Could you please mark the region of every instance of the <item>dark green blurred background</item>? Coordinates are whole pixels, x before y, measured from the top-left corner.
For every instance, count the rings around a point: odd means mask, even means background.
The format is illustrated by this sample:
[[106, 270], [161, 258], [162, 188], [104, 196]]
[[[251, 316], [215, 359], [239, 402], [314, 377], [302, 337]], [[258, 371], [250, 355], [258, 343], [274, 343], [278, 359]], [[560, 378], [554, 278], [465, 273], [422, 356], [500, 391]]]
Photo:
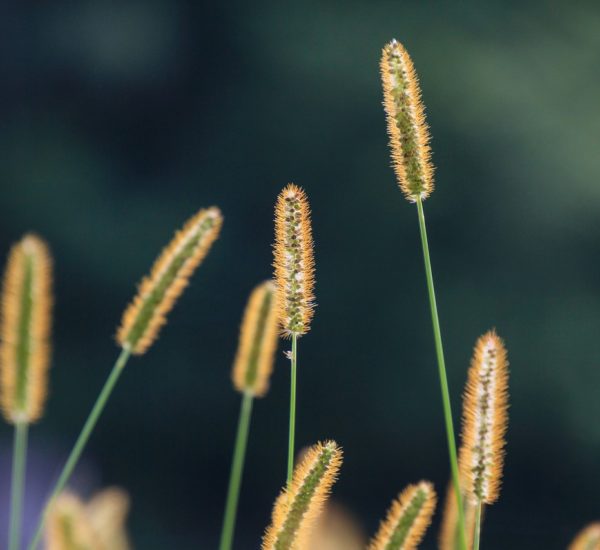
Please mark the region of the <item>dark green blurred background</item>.
[[[396, 492], [409, 482], [429, 477], [443, 494], [448, 477], [445, 438], [415, 208], [403, 199], [390, 170], [378, 72], [380, 47], [394, 36], [407, 46], [419, 72], [432, 133], [437, 189], [426, 205], [455, 417], [475, 337], [494, 325], [507, 342], [511, 364], [511, 413], [504, 484], [499, 502], [487, 511], [483, 548], [564, 548], [577, 529], [600, 516], [600, 342], [597, 335], [600, 322], [600, 155], [600, 8], [596, 2], [259, 2], [231, 4], [158, 0], [110, 2], [3, 2], [0, 7], [0, 239], [2, 253], [27, 230], [36, 230], [49, 241], [55, 258], [56, 306], [51, 394], [44, 420], [32, 430], [27, 519], [30, 526], [117, 354], [112, 335], [137, 282], [176, 228], [200, 207], [218, 204], [226, 215], [222, 235], [147, 356], [130, 363], [87, 450], [72, 485], [85, 496], [108, 483], [124, 486], [132, 495], [131, 532], [137, 549], [216, 548], [239, 401], [228, 380], [241, 314], [250, 288], [271, 274], [272, 211], [277, 192], [290, 180], [305, 187], [312, 203], [316, 247], [318, 307], [312, 331], [300, 344], [298, 444], [303, 445], [331, 436], [344, 446], [346, 459], [334, 496], [357, 514], [370, 534]], [[257, 549], [271, 506], [285, 478], [288, 378], [285, 359], [280, 352], [270, 394], [256, 405], [240, 507], [237, 549]], [[2, 518], [6, 515], [11, 429], [0, 428]], [[439, 515], [422, 548], [435, 548]]]

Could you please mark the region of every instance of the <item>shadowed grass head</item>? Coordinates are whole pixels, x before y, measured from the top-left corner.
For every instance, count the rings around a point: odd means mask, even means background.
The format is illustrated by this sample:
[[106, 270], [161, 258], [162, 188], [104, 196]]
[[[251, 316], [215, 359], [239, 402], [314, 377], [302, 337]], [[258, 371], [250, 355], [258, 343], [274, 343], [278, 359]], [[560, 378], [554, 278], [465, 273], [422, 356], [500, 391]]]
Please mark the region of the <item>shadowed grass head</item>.
[[277, 499], [275, 503], [272, 515], [272, 521], [263, 538], [262, 550], [303, 550], [306, 546], [315, 523], [318, 518], [329, 495], [331, 488], [337, 477], [342, 461], [342, 452], [335, 442], [329, 441], [322, 444], [318, 444], [309, 449], [300, 464], [295, 468], [293, 478], [289, 489], [284, 489]]
[[2, 339], [0, 356], [1, 364], [1, 396], [4, 415], [9, 422], [33, 422], [39, 419], [42, 414], [47, 392], [47, 372], [49, 364], [52, 296], [51, 291], [51, 259], [46, 245], [39, 237], [29, 234], [13, 246], [10, 252], [3, 282], [1, 335]]
[[[444, 509], [439, 539], [439, 550], [461, 550], [459, 531], [460, 527], [458, 514], [457, 501], [452, 483], [450, 482], [447, 489]], [[464, 499], [464, 492], [462, 501], [464, 510], [465, 520], [466, 540], [467, 548], [472, 548], [473, 544], [475, 522], [476, 516], [476, 507], [471, 503], [469, 499]]]
[[275, 234], [274, 257], [275, 278], [277, 289], [278, 316], [282, 334], [286, 336], [301, 336], [309, 331], [314, 309], [314, 265], [312, 233], [308, 200], [304, 190], [290, 183], [278, 196], [275, 213]]
[[124, 348], [130, 349], [133, 354], [139, 355], [145, 353], [156, 338], [161, 328], [166, 322], [166, 316], [187, 285], [192, 274], [202, 261], [219, 234], [222, 223], [222, 215], [217, 207], [201, 210], [184, 225], [154, 263], [150, 275], [143, 279], [135, 298], [125, 311], [117, 335], [117, 341]]
[[272, 371], [278, 335], [277, 324], [278, 324], [275, 286], [272, 281], [266, 281], [255, 288], [252, 292], [245, 310], [240, 333], [240, 340], [234, 364], [232, 376], [235, 388], [242, 393], [246, 392], [258, 397], [264, 396], [268, 389], [270, 376]]
[[387, 117], [388, 132], [393, 164], [398, 184], [408, 200], [414, 202], [419, 197], [425, 200], [433, 190], [433, 167], [430, 159], [429, 134], [424, 111], [418, 79], [411, 59], [405, 48], [397, 40], [393, 40], [383, 48], [380, 66], [384, 97], [384, 107]]
[[568, 550], [600, 550], [600, 522], [594, 522], [585, 527], [576, 537], [569, 546]]
[[422, 539], [431, 520], [435, 508], [437, 496], [430, 482], [422, 481], [415, 485], [409, 485], [392, 504], [388, 511], [385, 521], [382, 522], [376, 535], [370, 544], [368, 550], [410, 550], [416, 548]]
[[474, 502], [480, 501], [486, 504], [493, 504], [498, 499], [503, 467], [505, 439], [508, 420], [508, 368], [507, 355], [503, 342], [493, 330], [478, 338], [469, 371], [463, 402], [463, 431], [459, 462], [461, 476], [467, 496]]

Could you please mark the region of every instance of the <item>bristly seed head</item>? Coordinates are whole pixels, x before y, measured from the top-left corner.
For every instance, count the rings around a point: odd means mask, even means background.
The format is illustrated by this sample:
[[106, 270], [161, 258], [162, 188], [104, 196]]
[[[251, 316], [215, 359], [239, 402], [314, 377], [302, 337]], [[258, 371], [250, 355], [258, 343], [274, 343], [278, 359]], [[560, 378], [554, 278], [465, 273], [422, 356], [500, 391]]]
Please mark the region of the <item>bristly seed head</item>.
[[303, 550], [306, 546], [316, 521], [323, 509], [324, 504], [328, 497], [332, 486], [336, 480], [342, 461], [342, 451], [333, 440], [314, 446], [307, 451], [301, 463], [295, 468], [291, 485], [289, 490], [284, 489], [275, 502], [272, 515], [272, 521], [263, 538], [262, 550]]
[[502, 474], [504, 456], [505, 438], [508, 420], [508, 368], [507, 355], [503, 342], [493, 330], [478, 339], [475, 347], [463, 400], [463, 423], [462, 444], [459, 456], [460, 471], [466, 495], [474, 502], [493, 504], [498, 498]]
[[117, 341], [124, 348], [129, 348], [134, 355], [144, 354], [156, 338], [160, 329], [166, 322], [166, 316], [187, 285], [192, 274], [202, 261], [219, 234], [222, 223], [222, 217], [219, 208], [213, 207], [201, 210], [186, 223], [182, 229], [178, 232], [153, 265], [150, 275], [143, 279], [135, 298], [125, 311], [117, 335]]
[[238, 391], [249, 393], [257, 398], [265, 395], [268, 389], [270, 376], [272, 371], [278, 335], [277, 328], [278, 321], [276, 296], [274, 283], [269, 280], [257, 286], [252, 292], [245, 310], [240, 333], [240, 339], [232, 374], [234, 386]]
[[2, 407], [6, 420], [11, 423], [25, 422], [30, 423], [39, 419], [42, 415], [47, 391], [47, 373], [49, 364], [52, 297], [51, 258], [46, 244], [37, 236], [29, 234], [11, 248], [4, 278], [2, 299], [1, 342], [0, 358], [1, 364], [1, 397]]
[[600, 550], [600, 522], [594, 522], [585, 527], [582, 531], [580, 531], [567, 550]]
[[312, 233], [308, 200], [304, 191], [293, 184], [288, 184], [278, 196], [275, 213], [275, 231], [274, 262], [279, 322], [282, 336], [301, 336], [308, 332], [313, 315], [314, 305], [314, 265]]
[[405, 48], [397, 40], [393, 40], [383, 48], [380, 66], [384, 98], [383, 104], [387, 117], [389, 140], [393, 164], [399, 186], [408, 200], [415, 202], [418, 197], [425, 200], [434, 189], [433, 176], [433, 168], [429, 144], [430, 138], [424, 112], [418, 78], [411, 59]]
[[414, 550], [421, 541], [430, 522], [436, 505], [437, 497], [431, 483], [422, 481], [417, 484], [408, 486], [404, 490], [392, 504], [388, 511], [385, 521], [382, 522], [376, 535], [370, 544], [368, 550]]
[[[446, 496], [439, 539], [439, 550], [461, 550], [460, 537], [460, 527], [456, 495], [451, 481], [447, 488]], [[467, 548], [472, 548], [473, 541], [476, 511], [476, 506], [466, 498], [463, 491], [462, 497], [465, 521], [466, 540]]]

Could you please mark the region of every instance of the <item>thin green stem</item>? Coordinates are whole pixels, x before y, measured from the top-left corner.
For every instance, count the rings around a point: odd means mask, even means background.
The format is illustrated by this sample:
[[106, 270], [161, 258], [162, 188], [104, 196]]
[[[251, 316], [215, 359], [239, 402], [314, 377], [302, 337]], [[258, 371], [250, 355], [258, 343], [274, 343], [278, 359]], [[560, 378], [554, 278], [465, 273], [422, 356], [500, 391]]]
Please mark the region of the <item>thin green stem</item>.
[[47, 517], [48, 511], [54, 500], [63, 490], [74, 470], [82, 453], [113, 390], [131, 354], [130, 348], [124, 348], [121, 352], [110, 373], [82, 429], [70, 454], [52, 491], [50, 497], [44, 507], [34, 536], [28, 548], [30, 550], [35, 550], [40, 541]]
[[288, 489], [291, 485], [294, 466], [295, 440], [296, 405], [296, 389], [297, 367], [297, 335], [293, 333], [292, 338], [291, 363], [290, 401], [289, 428], [288, 455], [287, 482]]
[[253, 402], [253, 395], [249, 393], [244, 393], [241, 406], [232, 464], [227, 497], [219, 550], [230, 550], [232, 546], [233, 540], [239, 496], [248, 438]]
[[423, 206], [421, 198], [417, 197], [417, 205], [420, 231], [424, 260], [432, 322], [442, 398], [449, 455], [453, 484], [457, 502], [459, 521], [459, 537], [462, 550], [466, 550], [465, 522], [460, 483], [456, 446], [450, 399], [440, 327], [435, 294], [432, 271]]
[[475, 520], [475, 528], [474, 537], [473, 550], [479, 550], [480, 544], [481, 523], [482, 507], [482, 503], [479, 499], [477, 506]]
[[28, 422], [16, 422], [14, 429], [13, 462], [12, 469], [10, 523], [9, 532], [9, 550], [16, 550], [20, 549], [21, 528], [25, 479], [26, 460], [27, 450], [28, 426]]

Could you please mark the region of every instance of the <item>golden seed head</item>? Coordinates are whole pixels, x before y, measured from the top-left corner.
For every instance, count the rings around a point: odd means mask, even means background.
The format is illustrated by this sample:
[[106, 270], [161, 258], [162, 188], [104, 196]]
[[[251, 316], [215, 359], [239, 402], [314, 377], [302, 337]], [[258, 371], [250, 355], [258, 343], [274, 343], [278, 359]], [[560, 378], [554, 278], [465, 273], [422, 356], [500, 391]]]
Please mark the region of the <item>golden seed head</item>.
[[269, 386], [269, 380], [272, 372], [278, 334], [277, 325], [278, 325], [276, 296], [274, 283], [269, 280], [259, 285], [252, 291], [245, 310], [241, 327], [239, 344], [233, 368], [232, 375], [234, 386], [237, 391], [249, 393], [256, 397], [261, 397], [265, 395]]
[[493, 504], [498, 498], [501, 480], [504, 456], [505, 438], [508, 420], [508, 368], [507, 355], [503, 342], [493, 330], [478, 338], [474, 351], [463, 399], [463, 411], [462, 444], [459, 456], [460, 471], [467, 497], [475, 502], [480, 501], [486, 504]]
[[342, 452], [335, 442], [328, 441], [311, 447], [294, 471], [292, 482], [289, 490], [284, 489], [275, 502], [272, 514], [272, 521], [263, 538], [262, 550], [301, 550], [305, 548], [315, 524], [329, 495], [332, 486], [336, 479], [342, 463]]
[[125, 524], [129, 508], [129, 498], [126, 492], [116, 487], [110, 487], [98, 493], [87, 503], [82, 502], [78, 497], [68, 492], [62, 493], [54, 502], [50, 508], [46, 530], [47, 550], [72, 550], [76, 548], [83, 550], [130, 550], [130, 545], [126, 531]]
[[335, 503], [328, 503], [316, 524], [308, 546], [312, 550], [364, 550], [366, 544], [366, 540], [362, 529], [356, 520], [346, 509]]
[[433, 166], [430, 158], [431, 154], [429, 144], [430, 139], [417, 75], [410, 57], [403, 45], [393, 40], [383, 48], [380, 66], [384, 98], [383, 103], [387, 118], [388, 132], [393, 165], [399, 186], [408, 200], [415, 202], [419, 196], [423, 200], [433, 192]]
[[[449, 482], [447, 489], [445, 503], [439, 539], [439, 550], [461, 550], [460, 542], [459, 521], [457, 501], [452, 482]], [[467, 548], [472, 548], [476, 513], [476, 508], [470, 500], [466, 498], [463, 492], [463, 504], [465, 519], [466, 538]]]
[[193, 216], [174, 237], [155, 262], [149, 275], [142, 280], [135, 298], [125, 311], [117, 335], [117, 341], [124, 348], [129, 348], [134, 355], [144, 354], [157, 337], [161, 328], [166, 322], [166, 316], [187, 285], [192, 274], [202, 261], [219, 234], [222, 223], [222, 216], [219, 208], [213, 207], [208, 209], [203, 209]]
[[600, 522], [594, 522], [585, 527], [582, 531], [580, 531], [567, 550], [600, 550]]
[[3, 413], [9, 423], [33, 422], [39, 419], [43, 412], [47, 391], [47, 376], [50, 354], [50, 339], [52, 299], [52, 262], [47, 246], [38, 236], [28, 234], [12, 247], [9, 255], [3, 283], [0, 356], [1, 366], [1, 398]]
[[367, 550], [411, 550], [416, 548], [421, 541], [430, 522], [436, 505], [437, 496], [431, 483], [422, 481], [417, 484], [406, 487], [393, 502], [387, 513], [386, 519], [382, 522], [376, 535], [370, 544]]
[[46, 550], [70, 550], [75, 549], [96, 550], [95, 536], [83, 503], [80, 499], [71, 493], [65, 492], [57, 497], [50, 509], [46, 529]]
[[313, 244], [309, 204], [304, 190], [293, 184], [288, 184], [278, 196], [275, 213], [275, 235], [274, 258], [275, 277], [277, 288], [278, 317], [281, 331], [284, 336], [301, 336], [309, 331], [314, 309], [314, 267]]

